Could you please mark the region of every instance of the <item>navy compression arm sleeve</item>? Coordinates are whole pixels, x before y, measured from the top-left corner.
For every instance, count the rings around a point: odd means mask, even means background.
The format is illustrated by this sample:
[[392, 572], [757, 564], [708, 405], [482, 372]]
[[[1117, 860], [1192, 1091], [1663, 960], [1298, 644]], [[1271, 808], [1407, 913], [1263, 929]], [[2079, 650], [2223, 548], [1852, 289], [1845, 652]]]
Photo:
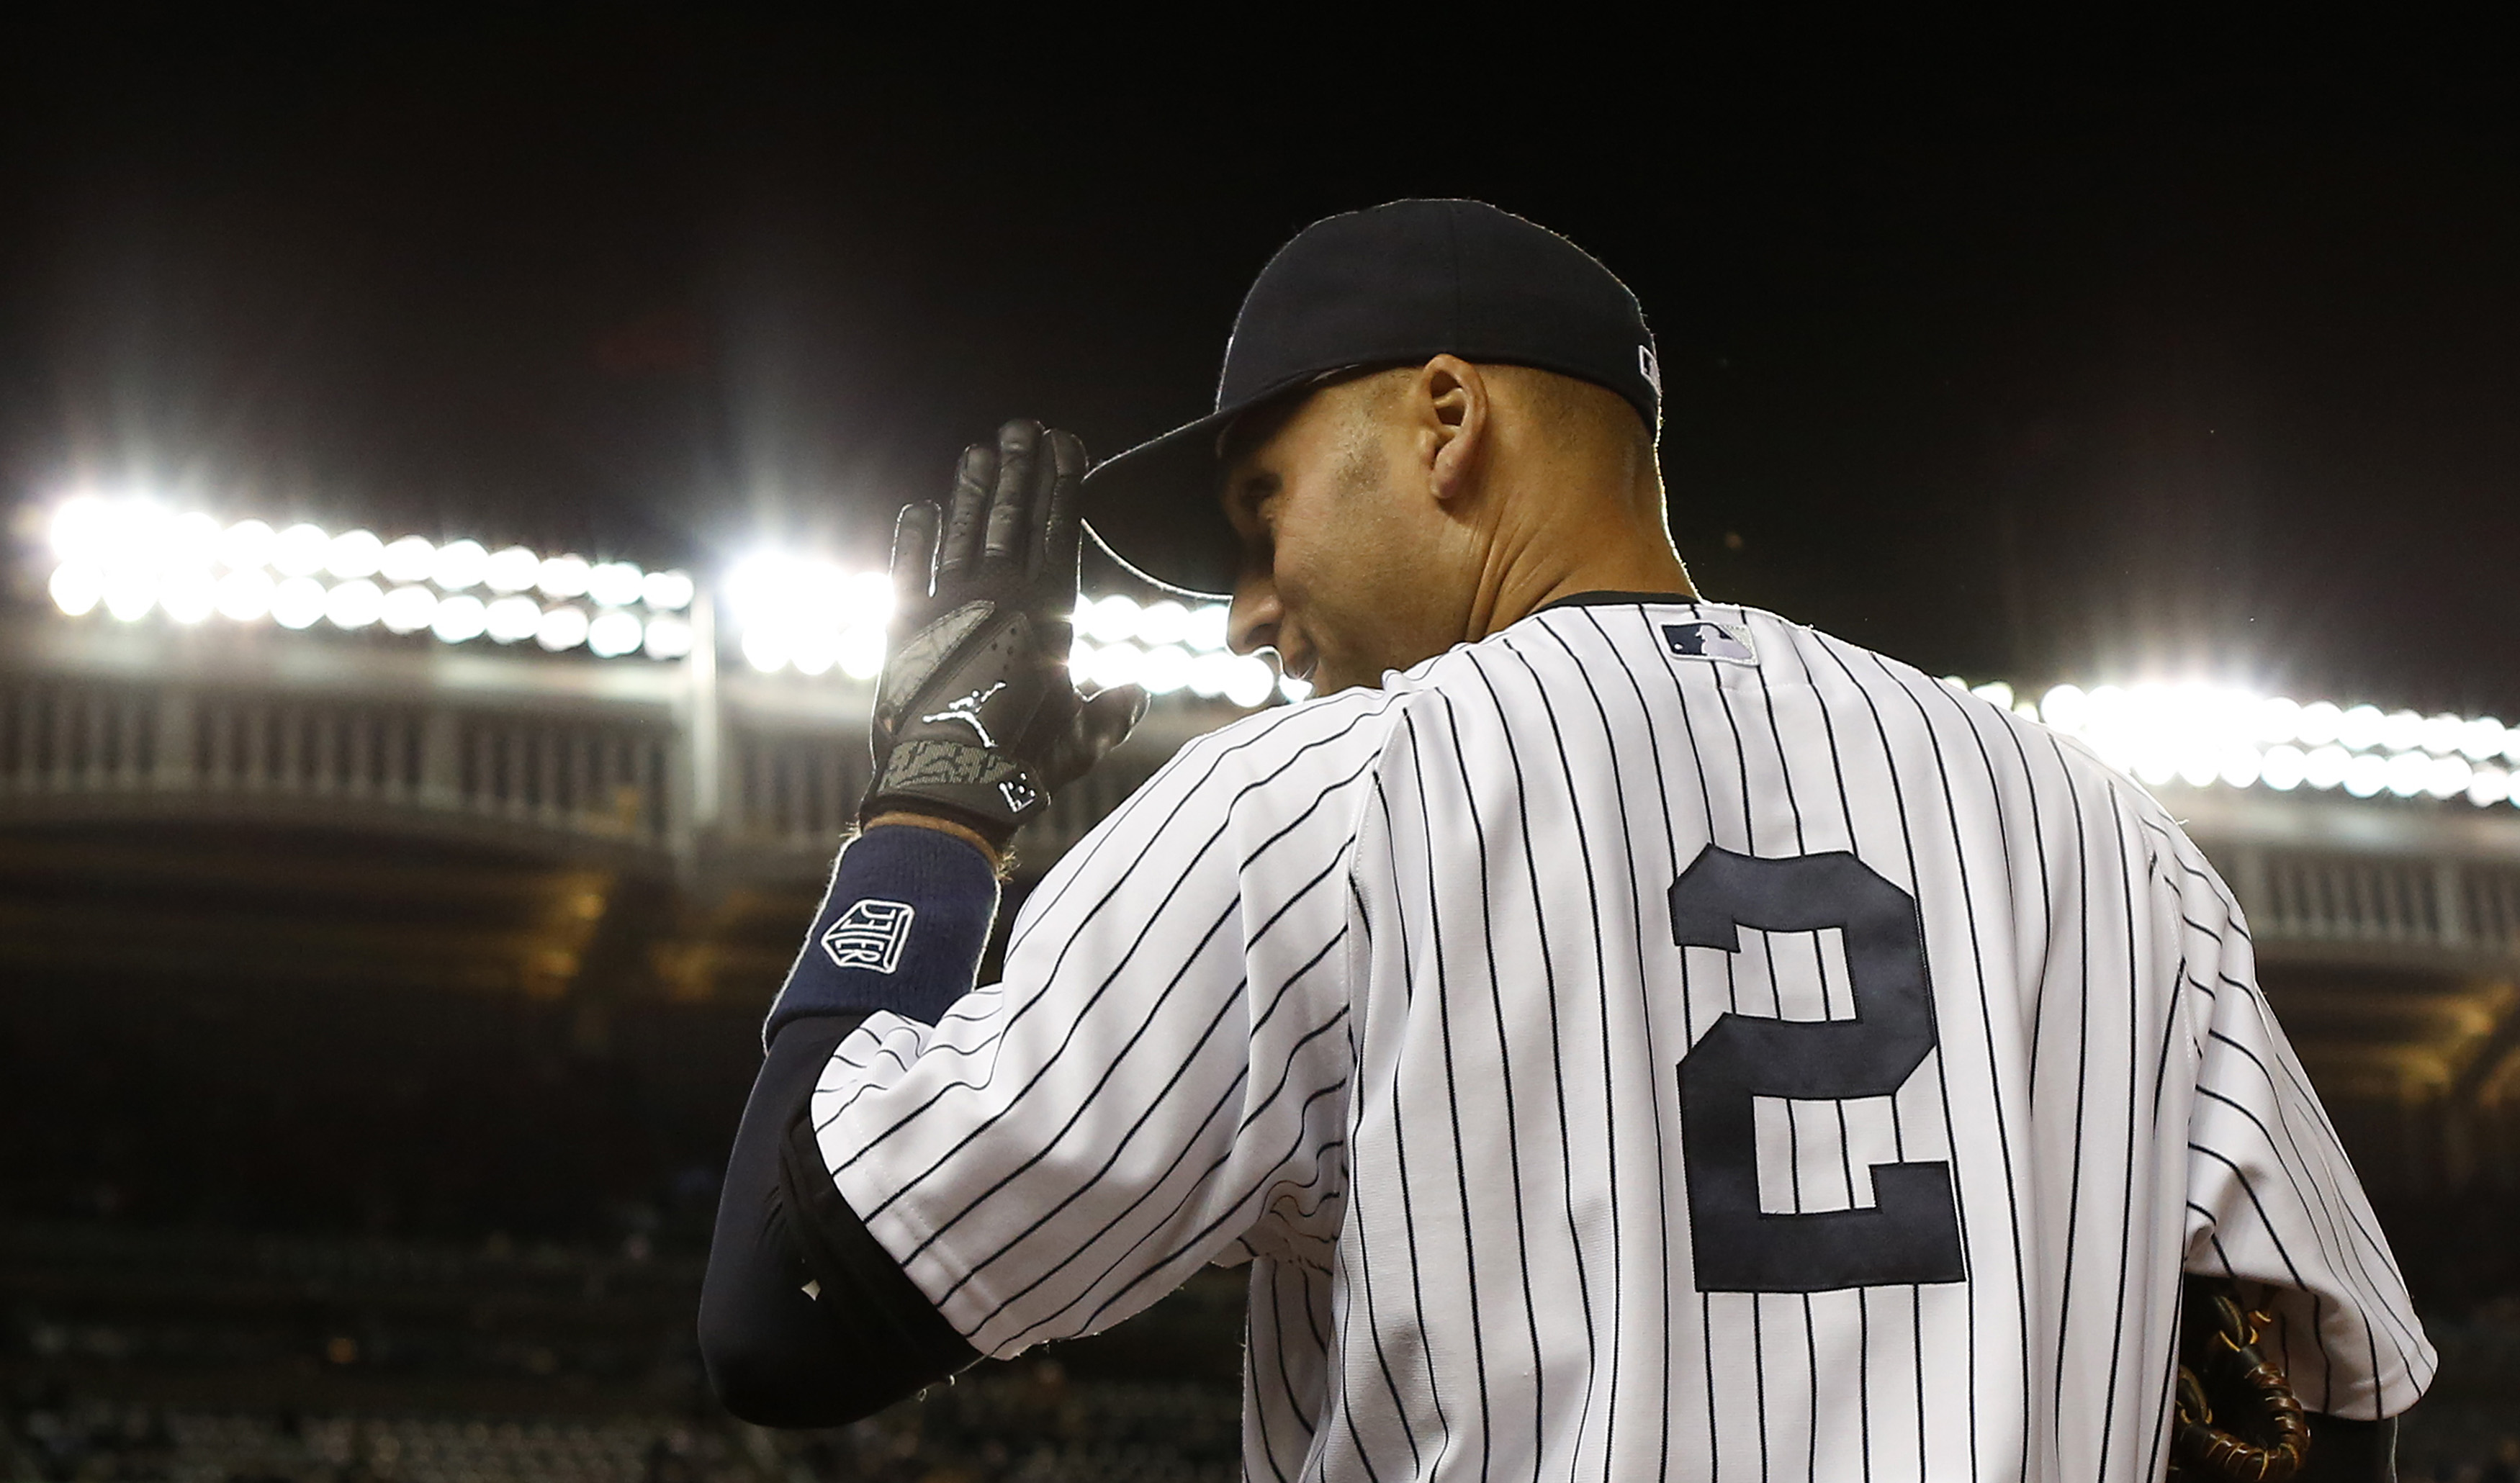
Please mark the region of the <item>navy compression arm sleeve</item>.
[[[712, 1387], [732, 1414], [756, 1424], [794, 1427], [833, 1426], [858, 1419], [969, 1365], [978, 1358], [857, 1221], [812, 1151], [809, 1097], [833, 1049], [862, 1017], [854, 1014], [797, 1021], [786, 1027], [771, 1048], [744, 1114], [725, 1182], [701, 1297], [698, 1339]], [[797, 1168], [788, 1145], [791, 1130], [800, 1132], [810, 1166]]]
[[761, 1425], [834, 1426], [873, 1413], [979, 1359], [864, 1227], [829, 1176], [813, 1138], [811, 1096], [835, 1048], [872, 1011], [886, 1010], [928, 1023], [970, 988], [997, 900], [995, 876], [979, 850], [950, 835], [910, 826], [874, 829], [843, 852], [829, 895], [766, 1027], [767, 1054], [742, 1121], [724, 1187], [700, 1303], [700, 1346], [713, 1387], [731, 1413]]

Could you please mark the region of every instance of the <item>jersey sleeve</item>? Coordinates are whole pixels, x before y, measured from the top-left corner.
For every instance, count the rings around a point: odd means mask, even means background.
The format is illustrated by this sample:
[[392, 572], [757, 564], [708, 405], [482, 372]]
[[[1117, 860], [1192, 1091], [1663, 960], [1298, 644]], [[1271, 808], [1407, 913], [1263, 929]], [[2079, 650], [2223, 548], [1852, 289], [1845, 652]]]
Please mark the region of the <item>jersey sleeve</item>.
[[1349, 1065], [1349, 856], [1387, 729], [1388, 697], [1359, 691], [1238, 723], [1189, 744], [1050, 871], [1013, 922], [1003, 982], [969, 994], [930, 1027], [877, 1013], [832, 1055], [812, 1102], [817, 1144], [838, 1189], [870, 1232], [976, 1350], [1004, 1358], [1037, 1343], [1101, 1330], [1154, 1301], [1206, 1262], [1283, 1246], [1274, 1223], [1315, 1220], [1339, 1205]]
[[2331, 1416], [2369, 1420], [2402, 1413], [2419, 1397], [2437, 1366], [2397, 1265], [2341, 1144], [2259, 985], [2251, 940], [2241, 912], [2191, 843], [2173, 834], [2156, 866], [2156, 896], [2162, 910], [2176, 912], [2196, 1077], [2187, 1137], [2186, 1271], [2237, 1279], [2276, 1319], [2268, 1341], [2307, 1409]]

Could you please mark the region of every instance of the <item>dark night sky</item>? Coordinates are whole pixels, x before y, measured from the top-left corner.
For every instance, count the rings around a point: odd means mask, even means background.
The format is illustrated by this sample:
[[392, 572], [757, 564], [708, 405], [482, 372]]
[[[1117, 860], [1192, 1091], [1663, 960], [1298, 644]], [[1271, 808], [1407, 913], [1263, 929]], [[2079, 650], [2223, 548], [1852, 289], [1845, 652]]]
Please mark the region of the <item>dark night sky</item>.
[[1015, 413], [1067, 424], [1104, 454], [1203, 409], [1238, 294], [1272, 248], [1312, 217], [1404, 194], [1476, 194], [1564, 231], [1628, 278], [1659, 331], [1670, 403], [1663, 447], [1677, 535], [1701, 583], [1942, 670], [2044, 680], [2201, 673], [2346, 698], [2520, 714], [2512, 567], [2520, 553], [2520, 130], [2493, 81], [2382, 65], [2224, 66], [2054, 76], [1869, 49], [1696, 38], [1683, 69], [1580, 45], [1515, 72], [1334, 50], [1301, 84], [1268, 38], [1153, 67], [1126, 64], [1120, 36], [1075, 38], [1060, 55], [640, 21], [560, 29], [324, 30], [306, 23], [179, 35], [128, 21], [20, 57], [0, 252], [0, 472], [19, 500], [90, 476], [136, 479], [225, 509], [706, 562], [770, 535], [872, 552], [893, 505], [938, 486], [957, 447]]

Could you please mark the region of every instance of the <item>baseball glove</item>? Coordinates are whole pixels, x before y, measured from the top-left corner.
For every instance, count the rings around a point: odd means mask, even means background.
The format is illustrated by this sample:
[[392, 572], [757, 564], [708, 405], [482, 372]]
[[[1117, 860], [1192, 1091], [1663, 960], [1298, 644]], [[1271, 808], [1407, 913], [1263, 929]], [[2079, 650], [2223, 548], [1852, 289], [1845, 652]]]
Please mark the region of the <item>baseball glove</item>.
[[2311, 1433], [2304, 1412], [2279, 1366], [2256, 1348], [2271, 1317], [2242, 1306], [2235, 1283], [2220, 1279], [2188, 1277], [2177, 1382], [2170, 1478], [2187, 1483], [2283, 1483], [2302, 1474], [2310, 1457]]
[[874, 781], [860, 808], [860, 823], [896, 810], [963, 823], [1003, 850], [1017, 829], [1045, 810], [1050, 796], [1124, 739], [1146, 710], [1146, 692], [1125, 686], [1084, 697], [1073, 688], [1067, 666], [1078, 585], [1078, 487], [1088, 460], [1074, 435], [1018, 420], [1003, 426], [995, 442], [965, 449], [943, 522], [934, 504], [913, 503], [898, 517], [892, 562], [895, 604], [872, 722]]

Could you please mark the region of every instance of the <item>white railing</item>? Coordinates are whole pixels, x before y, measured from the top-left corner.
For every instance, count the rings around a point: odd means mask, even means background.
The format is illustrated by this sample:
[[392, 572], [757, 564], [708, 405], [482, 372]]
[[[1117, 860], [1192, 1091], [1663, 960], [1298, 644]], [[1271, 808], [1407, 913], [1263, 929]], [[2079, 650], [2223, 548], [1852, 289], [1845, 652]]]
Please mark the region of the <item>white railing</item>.
[[[355, 829], [477, 833], [485, 843], [563, 854], [593, 846], [654, 870], [780, 876], [820, 874], [846, 827], [868, 775], [864, 685], [737, 676], [722, 689], [705, 665], [608, 667], [532, 656], [293, 648], [282, 663], [230, 636], [45, 628], [0, 635], [0, 820], [204, 816], [335, 824]], [[1055, 801], [1050, 816], [1017, 841], [1020, 859], [1045, 866], [1141, 782], [1182, 740], [1240, 712], [1181, 697], [1162, 704], [1137, 738]]]
[[[578, 658], [326, 644], [255, 645], [250, 634], [38, 624], [0, 629], [0, 819], [200, 814], [477, 835], [489, 843], [560, 854], [595, 849], [635, 868], [760, 878], [811, 877], [825, 869], [866, 781], [865, 686], [843, 679], [718, 675], [708, 663], [611, 665]], [[2520, 970], [2520, 810], [2172, 786], [2162, 794], [2222, 868], [2249, 915], [2262, 957], [2412, 965], [2510, 975]], [[1051, 815], [1017, 843], [1025, 867], [1045, 867], [1188, 738], [1239, 712], [1175, 696], [1103, 766], [1058, 796]]]

